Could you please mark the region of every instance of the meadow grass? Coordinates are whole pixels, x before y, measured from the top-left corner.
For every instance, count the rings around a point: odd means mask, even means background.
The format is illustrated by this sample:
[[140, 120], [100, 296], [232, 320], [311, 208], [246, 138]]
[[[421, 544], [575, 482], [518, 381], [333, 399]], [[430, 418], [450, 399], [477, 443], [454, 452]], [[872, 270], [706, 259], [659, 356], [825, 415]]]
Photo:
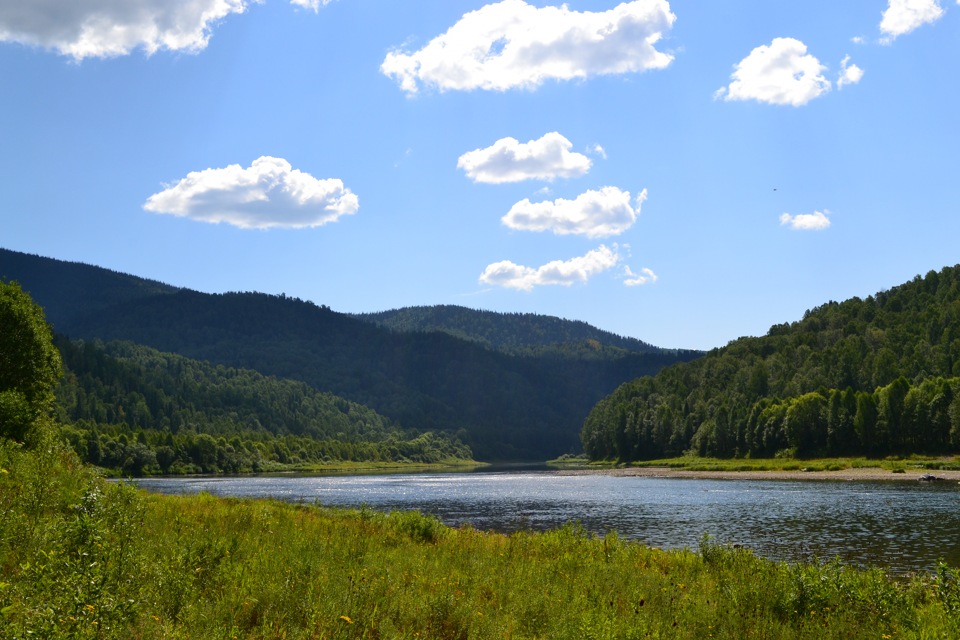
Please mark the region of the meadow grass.
[[381, 513], [366, 509], [344, 510], [266, 500], [217, 499], [208, 495], [177, 497], [142, 493], [128, 486], [103, 481], [55, 446], [33, 454], [3, 444], [0, 459], [0, 637], [179, 639], [184, 638], [426, 638], [449, 639], [524, 638], [785, 638], [954, 638], [960, 635], [960, 573], [943, 565], [936, 573], [895, 580], [878, 569], [856, 569], [836, 563], [787, 564], [760, 559], [748, 550], [726, 548], [704, 539], [698, 549], [663, 552], [615, 536], [593, 537], [575, 523], [546, 533], [520, 532], [507, 535], [446, 527], [433, 518], [410, 512]]

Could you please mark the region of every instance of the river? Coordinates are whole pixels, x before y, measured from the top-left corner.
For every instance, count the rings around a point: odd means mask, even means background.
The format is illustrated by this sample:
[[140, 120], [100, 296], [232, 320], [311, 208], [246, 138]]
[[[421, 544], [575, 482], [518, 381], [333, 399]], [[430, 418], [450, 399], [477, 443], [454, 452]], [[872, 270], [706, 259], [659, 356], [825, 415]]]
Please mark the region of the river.
[[221, 477], [157, 478], [136, 481], [139, 486], [151, 491], [179, 494], [206, 492], [217, 496], [266, 497], [331, 506], [396, 510], [415, 510], [434, 515], [448, 525], [507, 532], [523, 529], [544, 530], [577, 520], [587, 531], [601, 536], [613, 530], [622, 537], [665, 549], [696, 548], [702, 535], [709, 534], [716, 542], [742, 545], [769, 559], [792, 561], [826, 560], [837, 557], [850, 564], [881, 566], [896, 574], [932, 569], [939, 559], [960, 567], [960, 487], [954, 483], [932, 484], [909, 482], [764, 481], [567, 475], [539, 470], [485, 472], [357, 475], [296, 475]]

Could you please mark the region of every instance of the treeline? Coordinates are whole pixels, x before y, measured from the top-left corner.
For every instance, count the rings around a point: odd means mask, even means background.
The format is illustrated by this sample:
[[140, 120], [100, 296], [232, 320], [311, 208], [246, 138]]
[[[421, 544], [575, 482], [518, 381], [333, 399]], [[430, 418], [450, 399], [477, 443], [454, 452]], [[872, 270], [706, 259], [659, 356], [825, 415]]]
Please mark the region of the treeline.
[[128, 474], [262, 471], [282, 465], [348, 461], [409, 461], [427, 463], [456, 458], [471, 459], [471, 451], [453, 436], [405, 430], [367, 407], [312, 389], [305, 383], [268, 377], [252, 371], [213, 365], [125, 342], [72, 341], [60, 336], [54, 340], [61, 353], [65, 372], [56, 391], [56, 412], [69, 442], [85, 461]]
[[624, 385], [596, 406], [585, 421], [581, 435], [585, 453], [593, 459], [643, 460], [693, 453], [720, 457], [765, 456], [787, 453], [805, 456], [861, 454], [878, 455], [920, 452], [941, 453], [960, 449], [960, 267], [950, 267], [865, 299], [854, 298], [842, 303], [831, 302], [806, 313], [800, 322], [773, 326], [766, 337], [739, 339], [695, 362], [668, 367], [655, 376], [637, 379]]
[[400, 332], [443, 332], [508, 353], [532, 353], [540, 348], [561, 345], [591, 343], [637, 353], [666, 353], [674, 350], [663, 349], [634, 338], [625, 337], [599, 329], [583, 322], [529, 313], [505, 313], [477, 310], [455, 305], [435, 305], [410, 307], [374, 313], [356, 314], [357, 318]]
[[139, 429], [131, 430], [125, 425], [106, 425], [81, 421], [60, 427], [64, 438], [83, 461], [128, 476], [167, 474], [204, 474], [266, 472], [313, 465], [348, 462], [378, 463], [385, 462], [419, 463], [426, 464], [470, 460], [470, 449], [455, 439], [429, 432], [406, 438], [398, 434], [390, 434], [385, 440], [351, 442], [290, 435], [280, 436], [258, 432], [241, 431], [230, 436], [209, 434], [188, 430], [175, 433], [168, 430]]

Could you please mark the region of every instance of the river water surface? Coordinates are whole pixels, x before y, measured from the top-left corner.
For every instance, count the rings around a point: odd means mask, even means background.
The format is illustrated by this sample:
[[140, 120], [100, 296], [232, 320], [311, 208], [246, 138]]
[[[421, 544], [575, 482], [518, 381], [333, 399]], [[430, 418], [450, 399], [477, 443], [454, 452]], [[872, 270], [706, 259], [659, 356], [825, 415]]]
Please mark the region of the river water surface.
[[852, 564], [882, 566], [897, 574], [933, 568], [939, 558], [960, 567], [960, 486], [954, 483], [926, 484], [914, 482], [763, 481], [567, 475], [546, 471], [490, 471], [474, 473], [212, 477], [144, 479], [137, 483], [147, 490], [168, 493], [208, 492], [218, 496], [271, 497], [289, 501], [381, 510], [414, 510], [434, 515], [448, 525], [509, 532], [524, 528], [542, 530], [577, 521], [588, 531], [601, 536], [615, 530], [619, 536], [661, 548], [696, 548], [703, 533], [720, 543], [739, 543], [770, 559], [793, 561], [836, 558]]

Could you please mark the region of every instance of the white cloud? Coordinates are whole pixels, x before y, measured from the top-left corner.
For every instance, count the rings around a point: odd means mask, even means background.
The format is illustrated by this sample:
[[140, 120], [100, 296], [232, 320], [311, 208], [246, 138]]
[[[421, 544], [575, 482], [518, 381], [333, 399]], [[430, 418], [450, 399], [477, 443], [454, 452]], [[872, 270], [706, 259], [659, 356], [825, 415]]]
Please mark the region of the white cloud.
[[939, 4], [938, 0], [889, 0], [887, 9], [883, 13], [880, 28], [881, 32], [886, 34], [885, 42], [889, 42], [899, 36], [910, 32], [925, 24], [934, 22], [943, 16], [944, 11]]
[[654, 283], [657, 281], [658, 277], [650, 268], [642, 268], [640, 274], [635, 274], [627, 265], [624, 269], [624, 274], [625, 278], [624, 283], [627, 286], [641, 286], [648, 283]]
[[457, 164], [474, 182], [493, 183], [507, 183], [532, 179], [549, 180], [581, 176], [588, 172], [592, 164], [591, 160], [584, 155], [570, 151], [572, 143], [558, 132], [550, 132], [538, 139], [523, 143], [511, 137], [500, 139], [491, 146], [483, 149], [477, 149], [461, 155]]
[[612, 248], [602, 245], [583, 256], [564, 261], [553, 261], [545, 265], [535, 268], [519, 265], [507, 260], [489, 265], [480, 276], [479, 281], [484, 284], [527, 291], [531, 291], [535, 286], [552, 285], [570, 286], [576, 283], [585, 283], [593, 276], [615, 267], [621, 261], [616, 244]]
[[674, 57], [657, 50], [655, 46], [676, 19], [666, 0], [634, 0], [602, 12], [572, 12], [566, 5], [538, 8], [521, 0], [504, 0], [467, 13], [445, 33], [431, 40], [425, 47], [413, 53], [397, 50], [388, 54], [381, 66], [382, 73], [395, 79], [407, 94], [415, 94], [421, 85], [435, 87], [442, 91], [483, 89], [501, 91], [517, 87], [534, 88], [549, 80], [582, 79], [592, 75], [617, 74], [666, 68]]
[[617, 235], [625, 231], [634, 224], [647, 197], [647, 189], [643, 190], [636, 198], [636, 205], [632, 205], [630, 193], [608, 185], [600, 189], [588, 191], [580, 195], [574, 200], [561, 199], [533, 203], [528, 199], [517, 202], [501, 220], [503, 224], [513, 229], [531, 231], [551, 231], [558, 235], [578, 234], [593, 238]]
[[296, 170], [284, 159], [264, 156], [254, 161], [248, 169], [234, 164], [223, 168], [191, 172], [176, 184], [150, 197], [143, 206], [147, 211], [173, 215], [211, 223], [223, 222], [242, 228], [297, 228], [314, 227], [335, 221], [342, 216], [356, 213], [359, 207], [358, 198], [337, 179], [317, 179], [306, 173]]
[[756, 48], [735, 67], [731, 83], [717, 91], [715, 96], [727, 100], [755, 100], [771, 104], [801, 106], [830, 90], [831, 84], [822, 74], [825, 68], [816, 57], [808, 54], [806, 45], [800, 41], [792, 38], [775, 38], [769, 46], [763, 45]]
[[139, 48], [151, 54], [164, 49], [174, 51], [199, 51], [207, 46], [213, 25], [230, 14], [244, 12], [248, 4], [245, 0], [0, 0], [0, 40], [51, 49], [79, 60], [89, 57], [100, 58], [125, 55]]
[[787, 213], [783, 213], [780, 217], [780, 221], [781, 225], [785, 225], [795, 230], [823, 230], [829, 228], [831, 223], [828, 217], [830, 213], [827, 209], [822, 212], [816, 211], [811, 214], [805, 214], [791, 215]]
[[841, 90], [844, 86], [858, 83], [862, 78], [865, 72], [861, 68], [854, 64], [850, 64], [850, 56], [846, 55], [841, 63], [841, 70], [837, 82], [837, 88]]
[[315, 11], [315, 12], [319, 11], [320, 7], [328, 4], [334, 0], [290, 0], [290, 3], [297, 6]]
[[605, 149], [600, 144], [596, 143], [588, 148], [588, 152], [598, 156], [605, 160], [608, 158], [607, 154]]

